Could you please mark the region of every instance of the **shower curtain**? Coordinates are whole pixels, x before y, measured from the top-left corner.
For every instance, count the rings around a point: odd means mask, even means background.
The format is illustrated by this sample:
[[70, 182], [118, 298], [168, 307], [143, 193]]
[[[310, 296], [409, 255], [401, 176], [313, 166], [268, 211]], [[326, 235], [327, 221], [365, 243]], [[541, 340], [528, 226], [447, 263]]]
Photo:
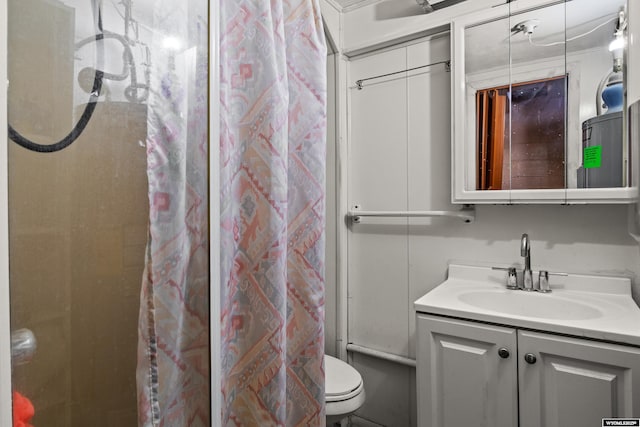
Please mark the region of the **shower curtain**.
[[319, 7], [316, 0], [267, 1], [223, 0], [221, 4], [221, 131], [222, 301], [222, 383], [223, 403], [222, 426], [324, 426], [324, 267], [326, 48]]
[[139, 427], [210, 427], [209, 327], [208, 172], [208, 30], [207, 1], [155, 0], [154, 5], [152, 43], [149, 47], [151, 67], [146, 143], [150, 214], [149, 235], [140, 306], [137, 381]]

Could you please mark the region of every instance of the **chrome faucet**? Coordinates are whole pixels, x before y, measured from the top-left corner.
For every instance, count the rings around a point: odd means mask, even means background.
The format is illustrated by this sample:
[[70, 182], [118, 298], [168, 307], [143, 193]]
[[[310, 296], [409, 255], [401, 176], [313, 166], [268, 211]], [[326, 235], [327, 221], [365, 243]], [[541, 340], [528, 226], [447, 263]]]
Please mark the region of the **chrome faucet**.
[[530, 243], [528, 235], [526, 233], [522, 235], [521, 242], [521, 256], [525, 258], [525, 271], [529, 270], [530, 271], [531, 270], [530, 259]]
[[530, 256], [530, 242], [528, 234], [522, 234], [521, 243], [521, 256], [524, 257], [523, 285], [523, 290], [530, 291], [534, 290], [531, 267]]

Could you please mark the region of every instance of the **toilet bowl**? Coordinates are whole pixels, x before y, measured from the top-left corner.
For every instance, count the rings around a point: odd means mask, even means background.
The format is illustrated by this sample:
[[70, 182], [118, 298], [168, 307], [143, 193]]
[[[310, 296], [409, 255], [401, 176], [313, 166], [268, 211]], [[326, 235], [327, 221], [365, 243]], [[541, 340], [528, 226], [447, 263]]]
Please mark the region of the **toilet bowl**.
[[331, 356], [325, 355], [325, 389], [326, 411], [326, 422], [328, 427], [355, 412], [365, 402], [365, 393], [362, 378], [358, 371], [348, 364], [343, 361]]

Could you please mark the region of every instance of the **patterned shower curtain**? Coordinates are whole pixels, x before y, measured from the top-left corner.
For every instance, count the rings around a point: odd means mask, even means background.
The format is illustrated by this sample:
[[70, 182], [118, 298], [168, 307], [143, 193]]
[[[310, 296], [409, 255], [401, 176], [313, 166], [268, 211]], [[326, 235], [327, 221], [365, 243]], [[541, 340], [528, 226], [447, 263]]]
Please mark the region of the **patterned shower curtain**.
[[326, 45], [317, 0], [222, 0], [221, 5], [221, 114], [222, 302], [222, 381], [223, 403], [222, 426], [324, 426], [324, 222], [325, 198]]
[[209, 337], [208, 192], [208, 33], [206, 1], [156, 0], [154, 6], [152, 44], [150, 48], [151, 75], [146, 139], [150, 213], [150, 221], [146, 263], [141, 295], [137, 375], [139, 427], [210, 427]]

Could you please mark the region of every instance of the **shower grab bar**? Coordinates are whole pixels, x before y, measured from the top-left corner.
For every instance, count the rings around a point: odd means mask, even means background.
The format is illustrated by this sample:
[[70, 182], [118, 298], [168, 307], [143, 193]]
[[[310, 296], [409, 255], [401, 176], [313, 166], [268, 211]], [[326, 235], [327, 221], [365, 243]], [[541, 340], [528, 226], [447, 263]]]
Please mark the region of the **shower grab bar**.
[[447, 217], [455, 218], [463, 220], [466, 223], [472, 223], [475, 219], [475, 208], [465, 208], [455, 211], [362, 211], [357, 208], [359, 207], [355, 207], [347, 213], [347, 217], [354, 223], [360, 223], [362, 217], [386, 217], [409, 218]]
[[348, 343], [346, 347], [347, 352], [357, 353], [380, 359], [392, 362], [411, 367], [416, 367], [416, 360], [402, 356], [387, 352], [378, 350], [363, 346], [351, 343]]

